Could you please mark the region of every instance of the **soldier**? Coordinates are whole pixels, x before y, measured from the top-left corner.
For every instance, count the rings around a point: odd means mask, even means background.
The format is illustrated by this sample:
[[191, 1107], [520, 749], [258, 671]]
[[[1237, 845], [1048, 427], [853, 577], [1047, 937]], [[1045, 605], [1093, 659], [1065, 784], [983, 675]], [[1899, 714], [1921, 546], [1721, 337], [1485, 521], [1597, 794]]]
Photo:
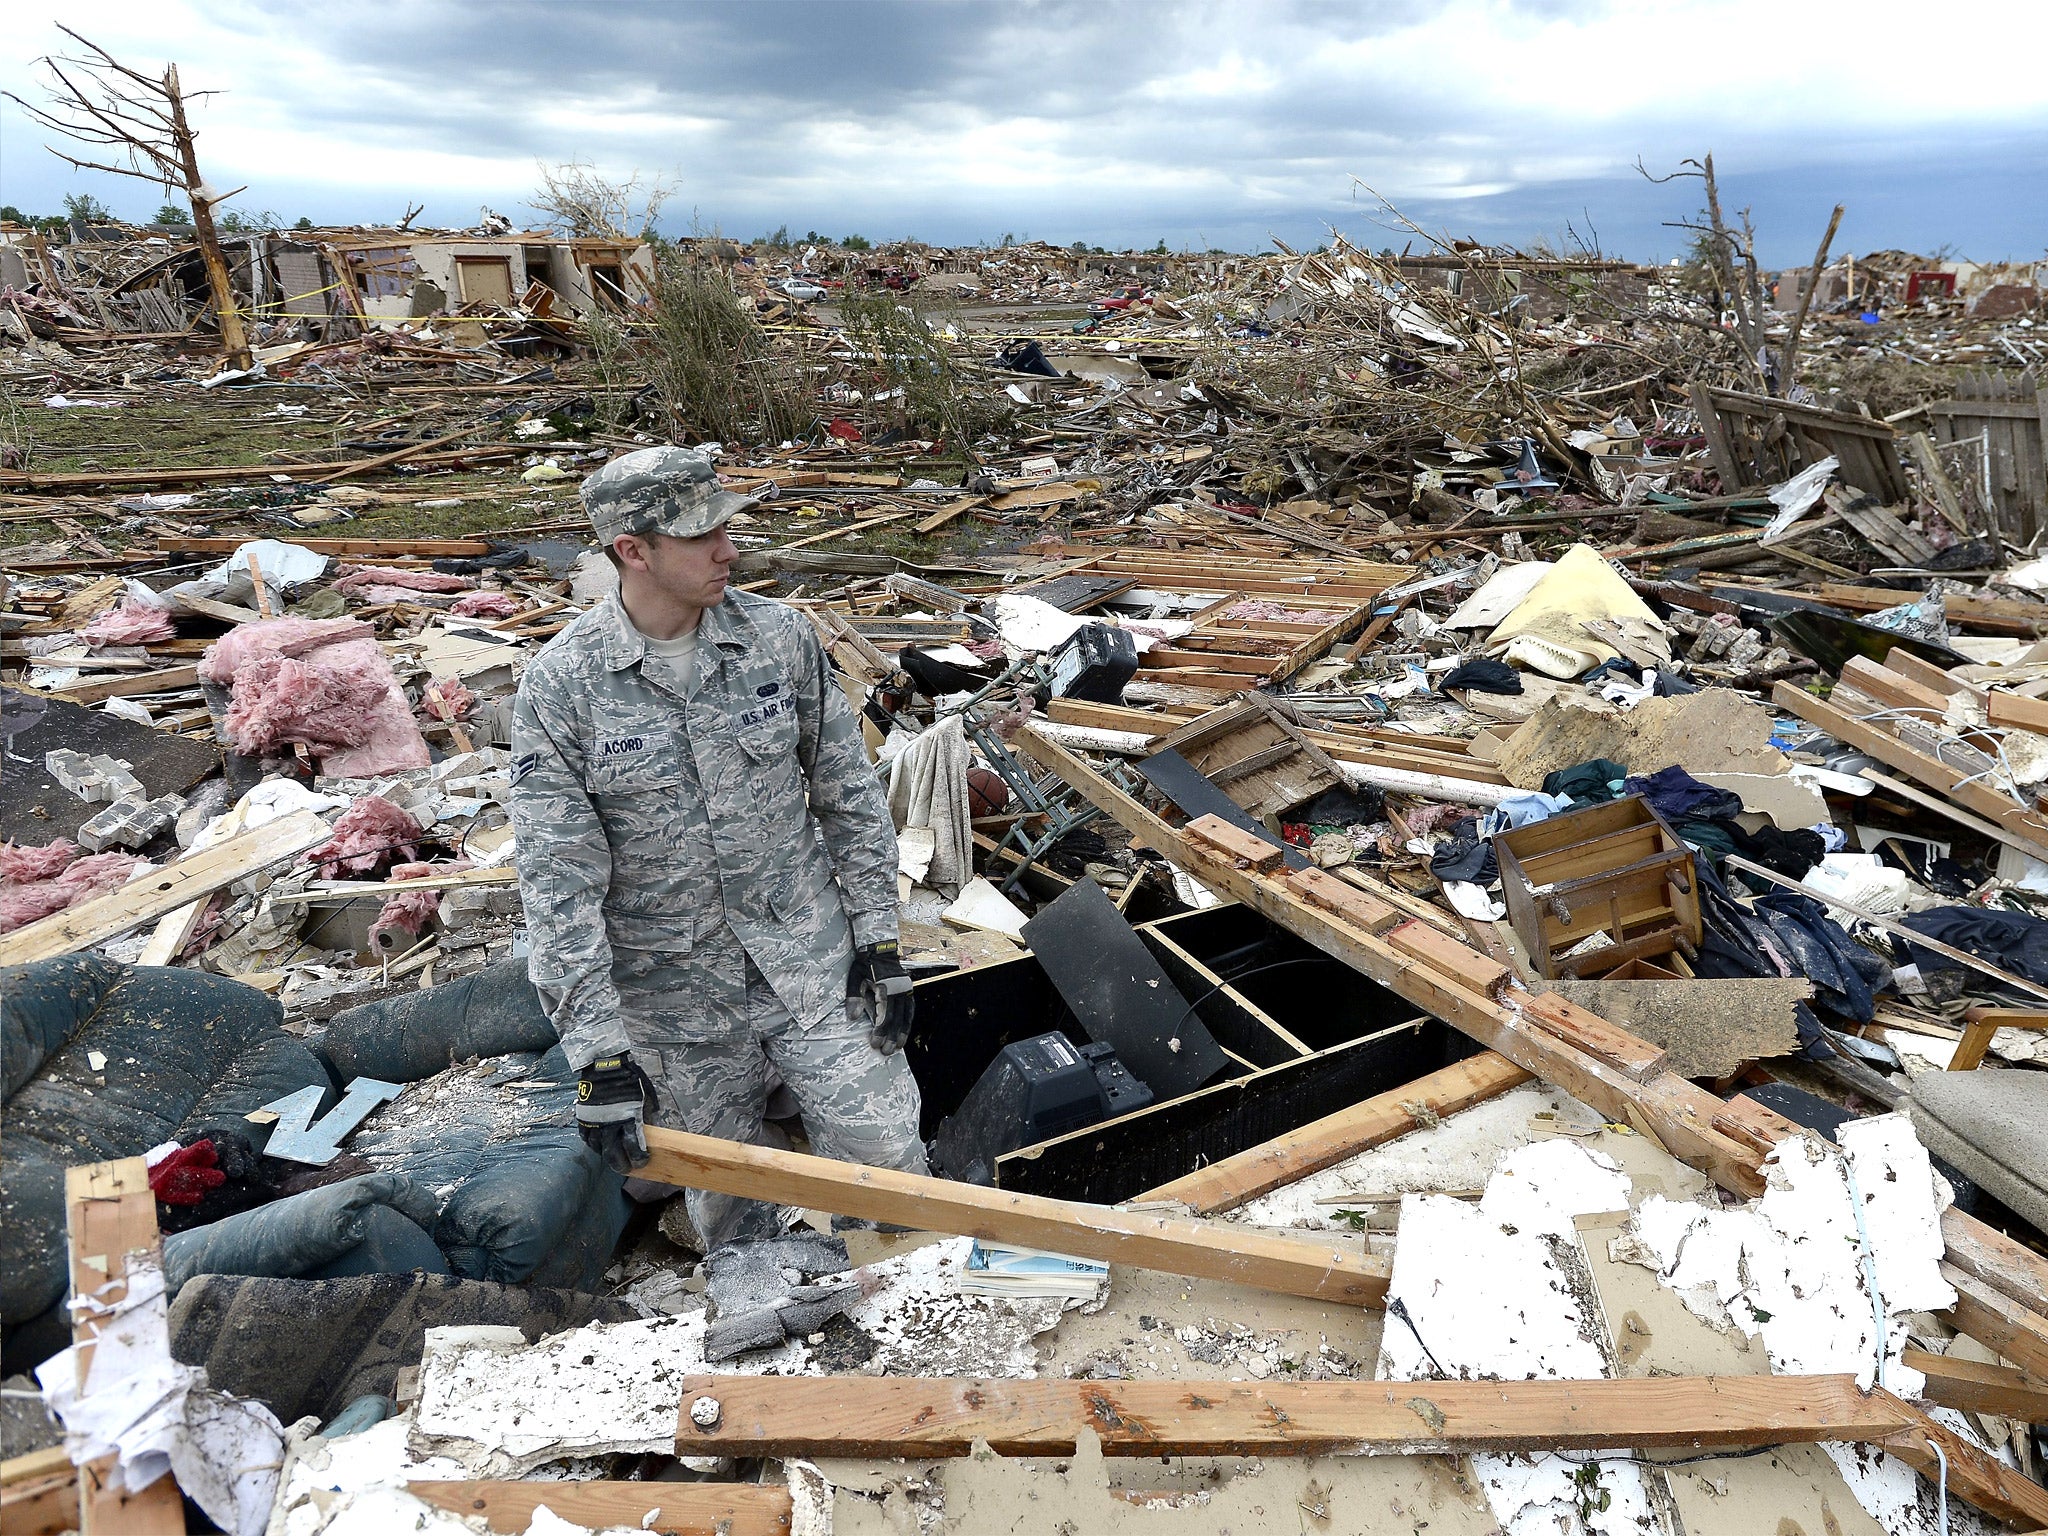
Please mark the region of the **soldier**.
[[[794, 1094], [814, 1149], [824, 1156], [923, 1173], [919, 1090], [900, 1051], [913, 1017], [910, 983], [899, 962], [893, 823], [847, 702], [806, 619], [782, 604], [726, 588], [736, 552], [723, 524], [751, 500], [720, 488], [709, 459], [673, 446], [627, 453], [583, 482], [581, 500], [620, 577], [620, 589], [563, 630], [527, 667], [515, 703], [511, 805], [534, 981], [579, 1079], [577, 1116], [586, 1141], [622, 1174], [647, 1162], [644, 1120], [746, 1143], [761, 1139], [770, 1062]], [[771, 1230], [774, 1208], [692, 1189], [688, 1209], [706, 1247]]]

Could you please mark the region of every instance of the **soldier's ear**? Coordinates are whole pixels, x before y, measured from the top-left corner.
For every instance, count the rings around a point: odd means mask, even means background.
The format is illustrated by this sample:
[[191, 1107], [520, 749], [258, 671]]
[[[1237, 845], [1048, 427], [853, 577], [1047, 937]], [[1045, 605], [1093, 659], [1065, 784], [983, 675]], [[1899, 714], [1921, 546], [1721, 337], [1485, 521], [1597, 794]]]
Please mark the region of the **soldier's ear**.
[[633, 534], [620, 534], [613, 540], [612, 549], [621, 567], [637, 569], [645, 571], [650, 569], [646, 543], [640, 536]]

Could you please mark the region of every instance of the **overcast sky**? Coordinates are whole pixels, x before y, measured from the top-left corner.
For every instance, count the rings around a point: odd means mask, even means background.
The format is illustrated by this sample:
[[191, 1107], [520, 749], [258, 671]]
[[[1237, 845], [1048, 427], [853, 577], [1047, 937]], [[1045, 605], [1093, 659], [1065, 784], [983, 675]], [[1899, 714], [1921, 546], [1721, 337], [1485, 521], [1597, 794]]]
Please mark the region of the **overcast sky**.
[[[1768, 264], [1804, 263], [1837, 199], [1849, 206], [1836, 250], [1949, 249], [1982, 259], [2040, 257], [2048, 246], [2048, 16], [2042, 0], [1388, 0], [1377, 3], [1119, 3], [1109, 0], [757, 0], [746, 4], [573, 0], [94, 0], [14, 0], [0, 84], [34, 98], [33, 56], [65, 44], [53, 21], [65, 19], [134, 66], [177, 60], [187, 88], [222, 92], [197, 110], [202, 164], [215, 185], [249, 184], [240, 206], [324, 222], [395, 221], [417, 199], [426, 224], [468, 225], [484, 204], [525, 223], [537, 161], [587, 160], [613, 174], [664, 174], [680, 187], [662, 224], [751, 238], [775, 227], [956, 243], [1021, 238], [1240, 250], [1319, 241], [1331, 225], [1375, 248], [1411, 238], [1376, 221], [1369, 185], [1430, 231], [1514, 243], [1578, 235], [1635, 260], [1670, 257], [1685, 237], [1661, 225], [1698, 208], [1697, 182], [1652, 186], [1634, 171], [1712, 150], [1730, 207], [1752, 205]], [[0, 201], [39, 213], [86, 189], [127, 217], [146, 217], [162, 199], [149, 187], [63, 167], [11, 103], [0, 103]]]

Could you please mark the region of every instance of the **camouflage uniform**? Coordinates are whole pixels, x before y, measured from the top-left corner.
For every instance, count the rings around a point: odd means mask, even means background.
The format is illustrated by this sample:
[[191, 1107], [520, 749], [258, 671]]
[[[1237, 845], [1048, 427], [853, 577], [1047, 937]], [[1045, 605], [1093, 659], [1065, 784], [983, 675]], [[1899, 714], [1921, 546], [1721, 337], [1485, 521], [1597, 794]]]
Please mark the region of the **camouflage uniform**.
[[[528, 665], [515, 701], [511, 806], [531, 949], [530, 973], [574, 1067], [628, 1048], [656, 1082], [662, 1116], [691, 1131], [752, 1143], [761, 1133], [769, 1062], [796, 1095], [820, 1154], [923, 1173], [918, 1090], [902, 1054], [883, 1057], [868, 1043], [866, 1011], [846, 995], [854, 947], [897, 938], [896, 849], [891, 819], [849, 707], [806, 620], [783, 604], [733, 591], [701, 619], [693, 688], [644, 643], [615, 594], [576, 620]], [[742, 1203], [691, 1191], [691, 1215], [713, 1244], [740, 1219]]]

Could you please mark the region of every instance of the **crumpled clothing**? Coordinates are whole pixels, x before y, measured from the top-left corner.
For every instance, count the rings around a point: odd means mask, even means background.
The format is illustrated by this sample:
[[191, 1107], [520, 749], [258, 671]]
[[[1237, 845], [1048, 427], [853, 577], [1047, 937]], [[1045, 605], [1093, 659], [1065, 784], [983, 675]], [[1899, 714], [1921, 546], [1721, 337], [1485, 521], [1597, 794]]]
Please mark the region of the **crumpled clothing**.
[[173, 1151], [149, 1167], [148, 1182], [157, 1201], [174, 1206], [197, 1206], [208, 1192], [225, 1184], [228, 1176], [219, 1167], [215, 1147], [210, 1139], [203, 1139]]
[[1444, 882], [1465, 882], [1486, 886], [1496, 884], [1500, 878], [1497, 856], [1491, 840], [1473, 835], [1458, 835], [1439, 845], [1431, 860], [1431, 873]]
[[1618, 797], [1628, 774], [1624, 765], [1609, 759], [1594, 759], [1568, 768], [1556, 770], [1546, 776], [1541, 787], [1544, 793], [1568, 798], [1580, 806], [1606, 803]]
[[1536, 824], [1573, 808], [1573, 803], [1568, 797], [1533, 791], [1505, 798], [1479, 821], [1479, 835], [1490, 837], [1502, 831]]
[[1624, 793], [1642, 796], [1656, 813], [1669, 822], [1731, 819], [1743, 813], [1741, 800], [1738, 794], [1701, 783], [1681, 766], [1673, 765], [1646, 776], [1633, 776], [1624, 781]]
[[[2048, 923], [2024, 913], [1962, 906], [1944, 906], [1906, 915], [1900, 921], [1905, 927], [2040, 985], [2048, 986]], [[2028, 1008], [2042, 1006], [2038, 998], [1973, 972], [1969, 978], [1972, 989], [2019, 1000]], [[1911, 955], [1923, 974], [1964, 969], [1957, 962], [1913, 944]]]
[[888, 800], [891, 817], [897, 831], [921, 828], [933, 832], [933, 855], [923, 881], [935, 889], [952, 893], [973, 876], [973, 845], [967, 777], [972, 761], [961, 716], [951, 714], [920, 734], [890, 762]]
[[1467, 660], [1441, 678], [1436, 685], [1439, 692], [1461, 689], [1501, 695], [1520, 695], [1524, 690], [1521, 675], [1505, 662], [1483, 657], [1477, 657]]
[[[1874, 1017], [1875, 993], [1889, 983], [1890, 967], [1827, 917], [1821, 904], [1791, 891], [1776, 891], [1758, 899], [1748, 909], [1734, 899], [1713, 869], [1696, 863], [1695, 881], [1700, 897], [1705, 932], [1693, 968], [1697, 977], [1805, 977], [1815, 984], [1817, 1000], [1830, 1011], [1862, 1024]], [[1817, 1035], [1806, 1053], [1820, 1058], [1833, 1053]], [[1803, 1023], [1801, 1041], [1808, 1042]]]

